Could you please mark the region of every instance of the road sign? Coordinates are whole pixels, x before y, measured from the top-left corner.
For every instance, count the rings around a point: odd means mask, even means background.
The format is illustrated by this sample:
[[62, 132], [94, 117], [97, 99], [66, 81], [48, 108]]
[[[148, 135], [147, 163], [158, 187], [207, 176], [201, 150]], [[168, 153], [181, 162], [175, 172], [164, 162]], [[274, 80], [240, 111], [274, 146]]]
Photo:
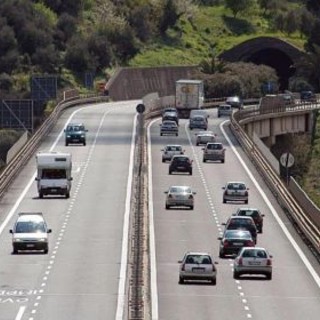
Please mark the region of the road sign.
[[145, 105], [143, 104], [138, 104], [136, 108], [136, 111], [139, 113], [143, 113], [145, 110]]
[[283, 153], [280, 158], [280, 162], [283, 167], [289, 168], [293, 166], [294, 162], [294, 157], [291, 153], [285, 152], [287, 153]]

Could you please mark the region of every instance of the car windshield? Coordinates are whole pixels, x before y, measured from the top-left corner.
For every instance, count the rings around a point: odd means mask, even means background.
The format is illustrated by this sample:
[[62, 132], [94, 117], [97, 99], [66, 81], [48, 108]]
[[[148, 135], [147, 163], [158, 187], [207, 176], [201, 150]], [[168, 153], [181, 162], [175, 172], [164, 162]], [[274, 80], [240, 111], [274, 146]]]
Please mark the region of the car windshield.
[[178, 146], [168, 146], [166, 149], [166, 151], [181, 151], [182, 149], [182, 147]]
[[175, 160], [173, 161], [182, 162], [189, 162], [189, 159], [185, 157], [177, 157], [173, 159]]
[[190, 187], [176, 186], [175, 187], [171, 187], [170, 189], [170, 193], [190, 193], [192, 192]]
[[212, 261], [210, 256], [206, 255], [188, 255], [186, 258], [186, 263], [189, 264], [212, 264]]
[[31, 221], [22, 221], [17, 223], [15, 232], [18, 233], [36, 233], [45, 232], [45, 225], [43, 221], [37, 221], [39, 222]]
[[207, 147], [207, 149], [212, 150], [220, 150], [222, 149], [222, 145], [220, 144], [208, 144]]
[[252, 258], [250, 257], [255, 258], [267, 258], [267, 255], [265, 251], [263, 250], [258, 249], [255, 249], [251, 250], [245, 250], [242, 255], [242, 257], [247, 258], [245, 257]]
[[230, 219], [230, 223], [228, 224], [233, 225], [247, 225], [252, 223], [252, 219], [249, 218], [245, 219], [244, 218], [242, 219], [232, 218], [234, 219]]
[[239, 216], [248, 216], [255, 217], [259, 216], [259, 212], [256, 210], [240, 210], [238, 213]]
[[71, 132], [74, 131], [74, 132], [79, 131], [84, 131], [84, 126], [68, 126], [67, 129], [67, 131]]
[[244, 184], [238, 183], [230, 183], [229, 185], [228, 183], [227, 189], [234, 190], [246, 190], [246, 186]]

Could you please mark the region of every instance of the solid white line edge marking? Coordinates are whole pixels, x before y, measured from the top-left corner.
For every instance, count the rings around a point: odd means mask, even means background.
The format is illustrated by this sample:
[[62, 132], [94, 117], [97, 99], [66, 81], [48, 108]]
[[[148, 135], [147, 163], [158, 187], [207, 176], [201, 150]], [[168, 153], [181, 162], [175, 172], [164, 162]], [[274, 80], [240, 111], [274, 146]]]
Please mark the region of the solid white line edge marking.
[[15, 319], [16, 320], [21, 320], [26, 308], [26, 306], [21, 306], [19, 309], [18, 313]]

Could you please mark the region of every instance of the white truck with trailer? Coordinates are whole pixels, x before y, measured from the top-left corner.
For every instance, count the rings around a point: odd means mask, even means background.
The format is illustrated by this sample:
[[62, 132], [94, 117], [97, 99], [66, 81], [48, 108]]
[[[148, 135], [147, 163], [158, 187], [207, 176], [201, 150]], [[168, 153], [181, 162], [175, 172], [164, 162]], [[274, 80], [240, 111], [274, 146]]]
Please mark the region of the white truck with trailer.
[[179, 118], [183, 118], [188, 119], [190, 115], [191, 110], [200, 109], [203, 107], [204, 99], [204, 86], [202, 80], [177, 80], [176, 83], [176, 93], [175, 102], [176, 108], [178, 111]]
[[72, 179], [71, 175], [72, 167], [72, 157], [70, 153], [52, 152], [39, 152], [36, 156], [37, 170], [37, 174], [36, 179], [39, 198], [43, 198], [44, 195], [63, 195], [67, 198], [71, 197], [70, 196], [71, 184]]

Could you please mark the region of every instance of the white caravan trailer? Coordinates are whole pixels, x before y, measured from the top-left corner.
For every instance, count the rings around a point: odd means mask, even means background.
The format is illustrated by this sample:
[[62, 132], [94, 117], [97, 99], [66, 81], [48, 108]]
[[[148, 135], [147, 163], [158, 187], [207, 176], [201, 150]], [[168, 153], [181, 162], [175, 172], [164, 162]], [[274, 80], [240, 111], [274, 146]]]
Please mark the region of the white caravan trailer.
[[37, 187], [39, 195], [39, 198], [43, 198], [44, 195], [63, 195], [67, 198], [71, 197], [70, 196], [71, 184], [72, 179], [71, 175], [72, 165], [72, 158], [70, 153], [50, 152], [40, 152], [36, 154], [37, 170], [37, 176], [35, 180], [37, 181]]

